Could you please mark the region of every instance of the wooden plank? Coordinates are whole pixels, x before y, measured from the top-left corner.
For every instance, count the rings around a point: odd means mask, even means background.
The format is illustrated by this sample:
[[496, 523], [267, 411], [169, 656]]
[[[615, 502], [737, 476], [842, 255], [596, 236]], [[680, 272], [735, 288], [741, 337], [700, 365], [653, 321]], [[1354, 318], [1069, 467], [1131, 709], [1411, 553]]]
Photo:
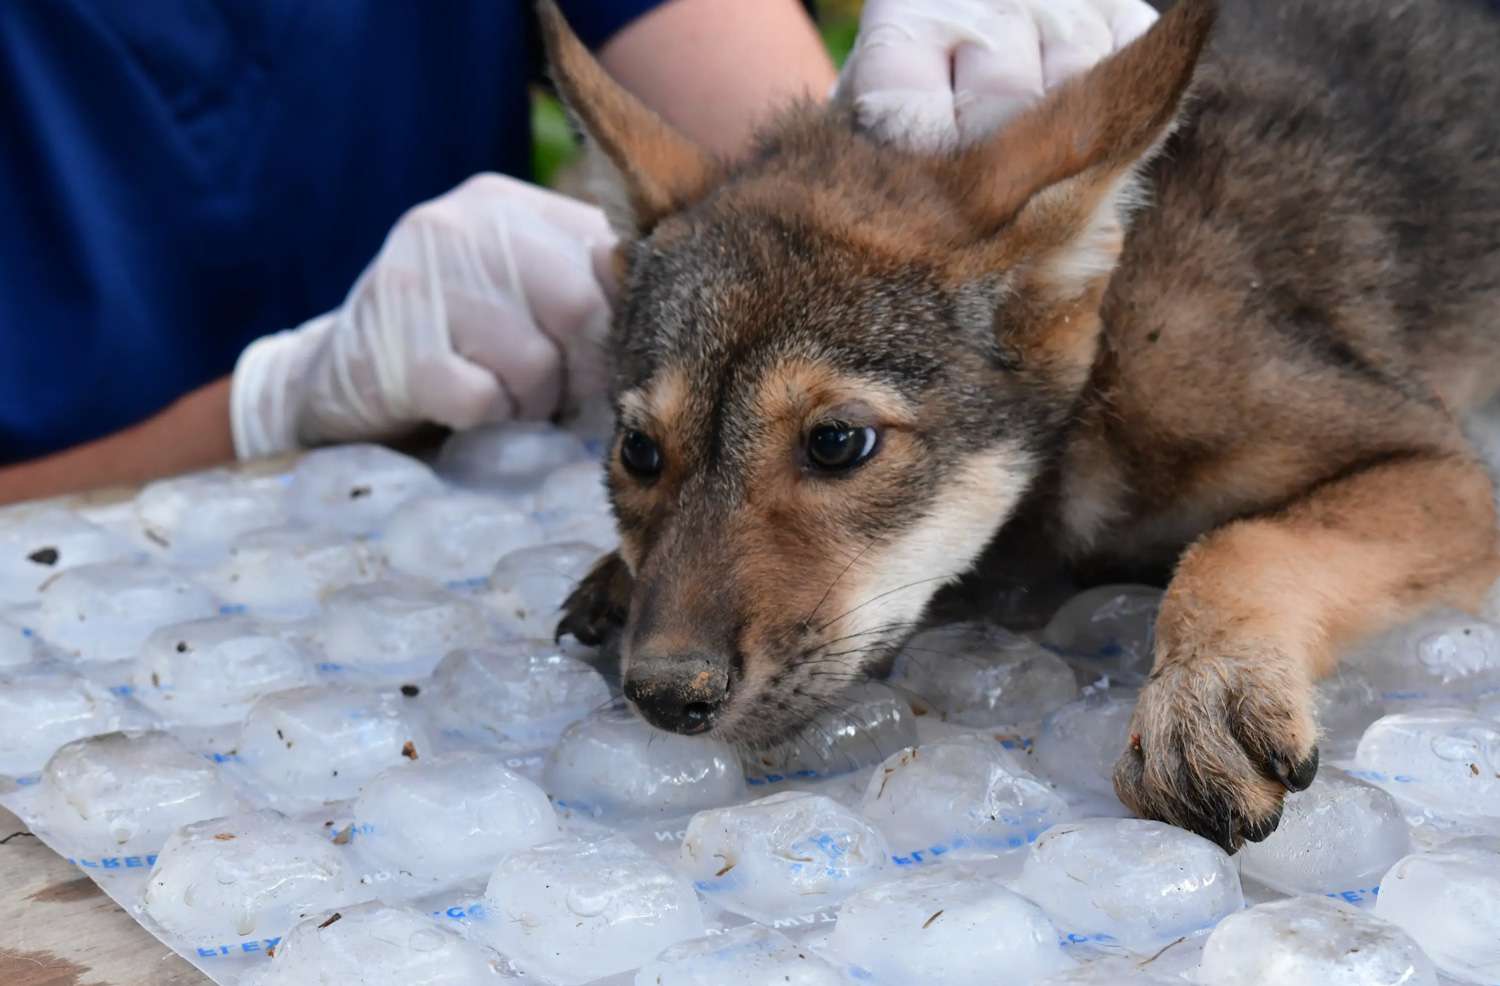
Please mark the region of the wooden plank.
[[34, 838], [13, 814], [0, 807], [0, 891], [0, 983], [4, 986], [208, 986], [210, 980], [151, 936], [83, 874]]

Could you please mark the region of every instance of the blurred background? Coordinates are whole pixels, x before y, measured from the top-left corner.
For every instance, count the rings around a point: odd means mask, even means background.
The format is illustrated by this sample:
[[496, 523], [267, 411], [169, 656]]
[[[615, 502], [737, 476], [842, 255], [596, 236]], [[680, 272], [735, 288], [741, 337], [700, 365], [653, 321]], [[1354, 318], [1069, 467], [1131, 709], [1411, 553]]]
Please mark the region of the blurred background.
[[[562, 108], [551, 94], [538, 87], [533, 94], [533, 167], [536, 181], [549, 186], [559, 187], [576, 195], [580, 190], [567, 177], [568, 166], [574, 163], [578, 154], [578, 146]], [[836, 64], [841, 66], [854, 41], [863, 0], [819, 0], [817, 20], [821, 34]]]

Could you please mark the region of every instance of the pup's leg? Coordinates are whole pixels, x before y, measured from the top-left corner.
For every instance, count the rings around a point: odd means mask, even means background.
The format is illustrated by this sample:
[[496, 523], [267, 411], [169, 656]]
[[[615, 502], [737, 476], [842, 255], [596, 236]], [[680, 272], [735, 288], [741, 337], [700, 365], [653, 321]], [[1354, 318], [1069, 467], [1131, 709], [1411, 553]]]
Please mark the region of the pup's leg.
[[555, 632], [556, 640], [570, 634], [587, 646], [598, 646], [609, 641], [623, 629], [629, 609], [632, 581], [628, 567], [616, 551], [599, 559], [561, 606], [562, 615]]
[[1334, 669], [1340, 647], [1438, 603], [1472, 607], [1498, 572], [1492, 484], [1480, 466], [1457, 455], [1413, 453], [1389, 456], [1322, 484], [1275, 513], [1235, 522], [1206, 535], [1184, 555], [1166, 594], [1158, 623], [1154, 669], [1133, 716], [1130, 742], [1115, 769], [1115, 787], [1122, 801], [1138, 814], [1189, 828], [1233, 851], [1245, 840], [1260, 840], [1276, 828], [1285, 791], [1304, 789], [1318, 767], [1312, 682]]

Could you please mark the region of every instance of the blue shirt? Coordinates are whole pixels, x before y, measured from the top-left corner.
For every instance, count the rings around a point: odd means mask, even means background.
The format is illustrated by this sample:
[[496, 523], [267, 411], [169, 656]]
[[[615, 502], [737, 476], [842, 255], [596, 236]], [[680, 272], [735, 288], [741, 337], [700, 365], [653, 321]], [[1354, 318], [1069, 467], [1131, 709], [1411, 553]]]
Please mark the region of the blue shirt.
[[[402, 211], [488, 169], [527, 177], [530, 157], [528, 84], [539, 76], [539, 48], [530, 0], [0, 0], [0, 463], [21, 460], [104, 435], [156, 413], [179, 396], [232, 370], [237, 355], [251, 340], [336, 308]], [[660, 0], [562, 0], [561, 6], [584, 41], [595, 47]]]

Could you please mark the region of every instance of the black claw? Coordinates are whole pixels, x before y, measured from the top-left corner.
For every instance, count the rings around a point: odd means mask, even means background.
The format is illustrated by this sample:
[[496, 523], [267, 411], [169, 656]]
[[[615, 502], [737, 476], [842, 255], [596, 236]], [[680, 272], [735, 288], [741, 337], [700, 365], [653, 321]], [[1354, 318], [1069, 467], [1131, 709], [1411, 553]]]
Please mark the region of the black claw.
[[1275, 775], [1289, 791], [1298, 792], [1305, 790], [1315, 778], [1319, 763], [1319, 751], [1315, 746], [1307, 758], [1293, 766], [1289, 767], [1286, 759], [1278, 756], [1272, 756], [1272, 767]]
[[1271, 835], [1277, 828], [1282, 817], [1283, 807], [1278, 805], [1274, 813], [1261, 821], [1246, 826], [1243, 830], [1244, 839], [1251, 842], [1260, 842]]
[[602, 642], [602, 634], [598, 633], [591, 621], [581, 614], [577, 613], [570, 613], [558, 622], [554, 635], [554, 643], [560, 642], [564, 636], [572, 635], [581, 645], [592, 647], [597, 646]]

